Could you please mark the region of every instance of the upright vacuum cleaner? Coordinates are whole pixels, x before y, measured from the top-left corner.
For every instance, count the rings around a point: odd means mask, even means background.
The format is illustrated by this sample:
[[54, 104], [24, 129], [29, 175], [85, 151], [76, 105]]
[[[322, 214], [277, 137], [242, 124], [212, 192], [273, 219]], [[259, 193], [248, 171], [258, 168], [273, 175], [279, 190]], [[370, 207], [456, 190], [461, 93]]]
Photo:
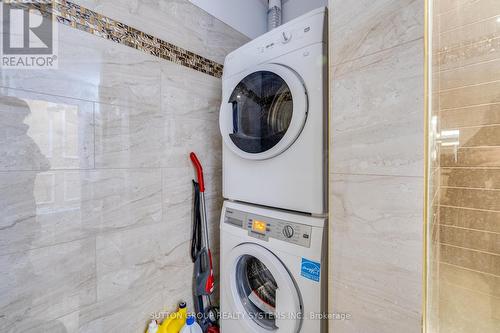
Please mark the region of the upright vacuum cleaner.
[[214, 281], [212, 257], [209, 243], [208, 224], [207, 219], [205, 198], [204, 194], [205, 190], [202, 166], [195, 153], [191, 151], [190, 158], [196, 170], [198, 183], [193, 180], [194, 194], [194, 211], [192, 231], [191, 256], [194, 266], [193, 286], [194, 292], [194, 303], [198, 321], [204, 332], [211, 333], [215, 333], [219, 332], [218, 324], [219, 316], [219, 312], [218, 307], [212, 305], [211, 296], [214, 290]]

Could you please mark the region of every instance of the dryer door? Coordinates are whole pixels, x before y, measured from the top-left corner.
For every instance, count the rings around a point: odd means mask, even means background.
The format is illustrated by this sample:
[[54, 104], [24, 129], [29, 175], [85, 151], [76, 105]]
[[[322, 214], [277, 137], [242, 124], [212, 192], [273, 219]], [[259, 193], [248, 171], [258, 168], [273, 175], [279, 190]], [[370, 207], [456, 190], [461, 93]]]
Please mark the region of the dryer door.
[[292, 277], [284, 265], [272, 252], [261, 246], [249, 243], [244, 243], [234, 248], [229, 255], [229, 270], [225, 272], [224, 281], [226, 286], [230, 286], [232, 303], [232, 307], [237, 313], [231, 314], [235, 318], [229, 320], [240, 320], [242, 326], [246, 326], [250, 332], [260, 332], [265, 331], [294, 333], [299, 331], [302, 323], [302, 310], [300, 294]]
[[237, 77], [230, 78], [225, 88], [219, 119], [221, 132], [225, 144], [234, 152], [243, 158], [258, 160], [271, 158], [278, 155], [290, 147], [300, 134], [305, 124], [308, 108], [307, 94], [304, 84], [297, 74], [289, 68], [278, 64], [267, 64], [254, 69], [250, 72], [246, 72]]

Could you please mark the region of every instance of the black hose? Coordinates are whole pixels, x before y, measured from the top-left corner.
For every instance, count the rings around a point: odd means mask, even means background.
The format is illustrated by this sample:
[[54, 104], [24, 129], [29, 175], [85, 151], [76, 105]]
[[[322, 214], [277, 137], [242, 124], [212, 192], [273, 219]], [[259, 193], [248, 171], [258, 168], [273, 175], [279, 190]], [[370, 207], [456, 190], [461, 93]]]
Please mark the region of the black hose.
[[191, 258], [193, 263], [195, 262], [199, 252], [201, 251], [202, 243], [201, 217], [200, 202], [200, 195], [199, 184], [193, 180], [194, 195], [193, 206], [193, 219], [192, 228], [191, 251]]

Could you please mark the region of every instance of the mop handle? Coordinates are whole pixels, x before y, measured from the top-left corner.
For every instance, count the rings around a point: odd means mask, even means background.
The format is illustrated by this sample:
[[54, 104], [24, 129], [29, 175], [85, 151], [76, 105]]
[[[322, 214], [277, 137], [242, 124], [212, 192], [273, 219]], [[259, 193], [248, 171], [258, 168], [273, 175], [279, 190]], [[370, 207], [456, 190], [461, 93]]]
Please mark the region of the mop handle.
[[208, 258], [208, 269], [202, 276], [201, 268], [198, 269], [197, 276], [201, 276], [200, 284], [198, 287], [200, 291], [205, 290], [199, 295], [209, 295], [213, 293], [214, 287], [214, 278], [213, 269], [212, 256], [209, 243], [208, 228], [208, 224], [206, 212], [206, 206], [204, 194], [205, 189], [204, 187], [203, 170], [200, 162], [194, 152], [190, 152], [190, 158], [193, 164], [196, 169], [199, 186], [200, 198], [200, 205], [201, 217], [204, 227], [203, 233], [205, 240], [205, 248], [206, 252], [202, 249], [202, 253], [206, 253]]
[[203, 174], [203, 170], [201, 164], [196, 155], [194, 152], [191, 152], [190, 154], [190, 158], [193, 164], [196, 169], [198, 182], [199, 184], [199, 190], [202, 194], [205, 191]]

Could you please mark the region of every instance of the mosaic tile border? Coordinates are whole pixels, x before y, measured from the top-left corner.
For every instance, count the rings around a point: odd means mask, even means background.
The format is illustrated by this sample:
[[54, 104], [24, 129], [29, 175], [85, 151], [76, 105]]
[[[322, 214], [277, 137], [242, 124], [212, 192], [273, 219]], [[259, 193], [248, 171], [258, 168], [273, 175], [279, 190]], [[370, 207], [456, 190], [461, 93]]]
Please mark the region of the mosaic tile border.
[[128, 46], [146, 53], [175, 63], [195, 70], [218, 78], [222, 77], [223, 65], [158, 38], [88, 9], [68, 1], [64, 0], [55, 0], [50, 6], [42, 3], [15, 3], [18, 8], [36, 8], [44, 15], [51, 16], [60, 23], [124, 45]]

